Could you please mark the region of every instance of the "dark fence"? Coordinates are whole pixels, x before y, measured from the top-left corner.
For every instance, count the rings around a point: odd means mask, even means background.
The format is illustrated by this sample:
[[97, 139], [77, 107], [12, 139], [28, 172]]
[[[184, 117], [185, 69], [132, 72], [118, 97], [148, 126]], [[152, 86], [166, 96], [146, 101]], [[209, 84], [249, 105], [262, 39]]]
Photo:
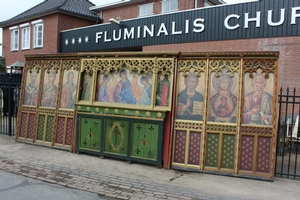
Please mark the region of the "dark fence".
[[14, 136], [16, 131], [16, 127], [18, 108], [20, 92], [21, 82], [22, 78], [22, 74], [18, 74], [0, 73], [0, 134], [8, 135], [10, 136]]
[[300, 117], [299, 119], [300, 111], [300, 97], [297, 92], [295, 87], [292, 91], [288, 88], [284, 91], [281, 87], [278, 100], [279, 106], [279, 113], [277, 145], [277, 151], [275, 171], [276, 176], [298, 179], [300, 178], [300, 157], [298, 158], [300, 155]]

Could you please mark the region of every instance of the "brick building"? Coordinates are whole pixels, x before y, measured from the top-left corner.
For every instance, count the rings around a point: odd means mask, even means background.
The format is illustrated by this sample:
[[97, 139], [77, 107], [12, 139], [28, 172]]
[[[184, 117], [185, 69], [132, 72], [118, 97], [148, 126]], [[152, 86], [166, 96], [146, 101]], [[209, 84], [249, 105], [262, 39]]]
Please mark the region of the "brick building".
[[33, 54], [48, 54], [59, 53], [59, 43], [60, 31], [68, 29], [82, 27], [99, 23], [101, 20], [95, 12], [89, 10], [90, 7], [95, 6], [93, 3], [83, 0], [70, 1], [64, 0], [52, 0], [50, 1], [45, 1], [22, 13], [8, 20], [0, 22], [0, 25], [3, 29], [3, 39], [2, 44], [3, 50], [2, 54], [6, 59], [6, 65], [9, 66], [18, 61], [24, 63], [25, 60], [24, 55]]
[[[40, 80], [44, 81], [39, 87], [40, 91], [47, 84], [50, 70], [59, 76], [57, 97], [51, 106], [44, 105], [40, 102], [44, 95], [39, 94], [34, 106], [29, 109], [25, 102], [19, 115], [22, 119], [19, 124], [19, 139], [68, 148], [76, 147], [76, 151], [163, 166], [187, 170], [206, 171], [241, 176], [250, 176], [270, 179], [274, 178], [276, 146], [278, 86], [297, 86], [298, 82], [296, 70], [299, 59], [297, 50], [300, 32], [297, 25], [300, 17], [300, 1], [270, 0], [232, 5], [222, 5], [222, 1], [202, 1], [168, 0], [162, 1], [129, 0], [98, 6], [88, 8], [102, 19], [103, 23], [85, 27], [72, 28], [61, 30], [57, 40], [56, 51], [62, 54], [53, 54], [43, 57], [34, 54], [26, 56], [28, 65], [26, 78], [30, 77], [30, 69], [41, 68]], [[128, 91], [122, 95], [131, 95], [129, 104], [114, 99], [104, 103], [96, 97], [101, 82], [110, 81], [110, 88], [105, 88], [109, 100], [122, 88], [120, 77], [129, 76], [135, 91], [131, 93], [130, 84], [126, 81]], [[76, 100], [72, 110], [65, 109], [59, 100], [64, 96], [60, 89], [66, 84], [68, 71], [72, 70], [73, 78], [78, 76]], [[247, 102], [255, 87], [263, 93], [254, 110], [246, 108], [252, 103]], [[144, 87], [138, 84], [144, 84], [148, 80], [153, 86], [148, 97], [148, 103], [140, 105]], [[221, 81], [225, 82], [226, 97], [221, 95], [217, 97]], [[194, 85], [194, 91], [187, 92], [188, 84]], [[263, 90], [255, 85], [257, 79]], [[13, 33], [16, 27], [12, 26], [9, 31]], [[38, 66], [32, 64], [38, 60]], [[77, 120], [76, 128], [74, 120], [75, 116]], [[164, 92], [164, 99], [159, 96]], [[194, 79], [190, 84], [188, 78]], [[135, 95], [141, 99], [131, 98]], [[221, 74], [223, 80], [218, 79]], [[27, 25], [20, 24], [21, 28]]]

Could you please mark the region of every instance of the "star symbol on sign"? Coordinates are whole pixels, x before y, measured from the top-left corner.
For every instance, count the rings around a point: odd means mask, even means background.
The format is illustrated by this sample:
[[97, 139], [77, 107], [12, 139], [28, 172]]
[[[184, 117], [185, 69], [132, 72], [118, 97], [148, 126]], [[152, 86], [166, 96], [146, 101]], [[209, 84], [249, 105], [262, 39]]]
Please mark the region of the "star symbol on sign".
[[78, 39], [78, 43], [81, 44], [82, 43], [82, 39], [81, 35]]
[[84, 40], [86, 44], [87, 43], [89, 42], [89, 36], [85, 36]]
[[74, 45], [76, 41], [75, 40], [74, 36], [71, 40], [72, 45]]
[[69, 43], [69, 39], [67, 37], [65, 40], [65, 44], [67, 47]]

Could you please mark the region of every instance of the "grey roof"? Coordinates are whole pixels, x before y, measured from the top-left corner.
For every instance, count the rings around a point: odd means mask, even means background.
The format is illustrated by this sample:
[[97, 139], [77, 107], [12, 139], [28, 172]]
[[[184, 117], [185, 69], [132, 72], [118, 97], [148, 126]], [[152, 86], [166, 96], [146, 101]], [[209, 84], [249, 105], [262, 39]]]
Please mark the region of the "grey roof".
[[10, 65], [10, 67], [24, 67], [24, 63], [18, 60], [18, 61]]
[[53, 12], [62, 12], [67, 13], [81, 17], [93, 20], [96, 20], [100, 18], [97, 16], [96, 12], [88, 10], [91, 7], [96, 5], [87, 0], [46, 0], [41, 3], [8, 20], [0, 22], [0, 27], [18, 23], [35, 17], [40, 16], [46, 15]]

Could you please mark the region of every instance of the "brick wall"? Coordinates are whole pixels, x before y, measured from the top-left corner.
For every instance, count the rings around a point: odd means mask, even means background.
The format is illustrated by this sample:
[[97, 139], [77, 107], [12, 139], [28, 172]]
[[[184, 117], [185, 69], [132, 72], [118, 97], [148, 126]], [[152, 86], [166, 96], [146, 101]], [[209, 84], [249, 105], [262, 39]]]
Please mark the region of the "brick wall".
[[296, 87], [300, 90], [300, 78], [299, 80], [300, 72], [300, 37], [279, 37], [275, 38], [250, 39], [238, 40], [219, 41], [203, 42], [194, 43], [174, 44], [164, 45], [148, 46], [144, 46], [142, 51], [170, 51], [170, 50], [178, 52], [228, 52], [251, 51], [278, 51], [280, 55], [279, 58], [279, 86], [284, 88], [288, 87]]
[[[57, 14], [48, 15], [42, 18], [33, 19], [29, 21], [23, 22], [20, 24], [30, 23], [35, 20], [44, 19], [44, 33], [43, 48], [37, 48], [33, 49], [33, 34], [34, 32], [33, 27], [31, 24], [30, 33], [30, 50], [22, 50], [21, 45], [22, 40], [21, 39], [22, 35], [21, 34], [21, 28], [19, 28], [19, 50], [11, 53], [11, 32], [8, 27], [16, 26], [14, 25], [3, 28], [3, 51], [2, 55], [6, 58], [6, 65], [8, 66], [17, 61], [25, 62], [24, 55], [31, 54], [44, 54], [59, 53], [59, 42], [60, 44], [59, 35], [59, 31], [63, 30], [86, 26], [95, 24], [95, 22], [89, 20], [77, 18], [68, 15], [55, 13]], [[21, 25], [17, 24], [15, 25]]]
[[[134, 4], [117, 8], [103, 10], [102, 16], [103, 18], [103, 23], [108, 23], [110, 18], [114, 18], [121, 17], [122, 19], [126, 19], [137, 18], [139, 14], [139, 9], [138, 5], [148, 4], [150, 3], [154, 3], [153, 7], [153, 11], [154, 15], [161, 14], [162, 7], [161, 4], [161, 0], [149, 0], [144, 3], [138, 4]], [[184, 10], [193, 9], [195, 4], [195, 0], [178, 0], [178, 6], [179, 10]], [[203, 7], [204, 3], [204, 0], [197, 0], [198, 2], [198, 7]]]

